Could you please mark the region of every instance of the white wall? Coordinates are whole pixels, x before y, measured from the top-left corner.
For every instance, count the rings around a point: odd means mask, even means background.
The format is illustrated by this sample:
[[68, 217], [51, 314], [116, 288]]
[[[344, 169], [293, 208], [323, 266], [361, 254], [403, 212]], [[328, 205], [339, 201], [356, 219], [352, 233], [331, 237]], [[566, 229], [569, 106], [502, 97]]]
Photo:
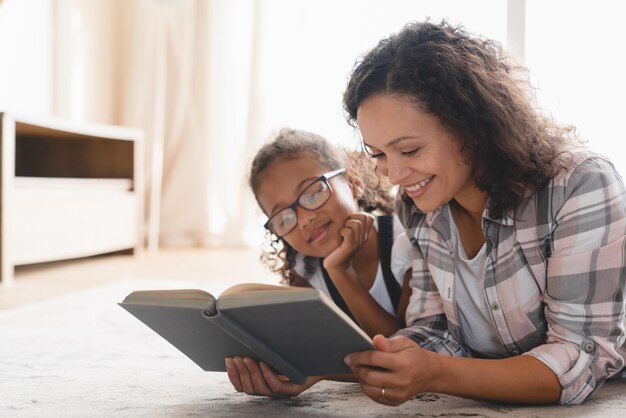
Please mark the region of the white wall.
[[581, 136], [595, 149], [609, 156], [623, 176], [626, 175], [626, 131], [622, 125], [626, 117], [626, 53], [624, 23], [626, 16], [626, 2], [610, 0], [577, 1], [565, 0], [527, 0], [526, 35], [526, 64], [530, 68], [536, 84], [538, 101], [543, 108], [554, 116], [559, 122], [572, 124], [577, 127]]
[[54, 69], [54, 101], [53, 110], [55, 115], [79, 122], [84, 121], [102, 123], [119, 123], [119, 108], [121, 90], [119, 81], [122, 62], [121, 51], [122, 46], [121, 33], [121, 8], [124, 0], [55, 0], [54, 5], [56, 9], [54, 27], [55, 52], [56, 57]]
[[0, 59], [2, 63], [0, 67], [0, 111], [13, 111], [21, 113], [36, 115], [47, 115], [51, 113], [53, 105], [52, 92], [52, 70], [53, 64], [52, 45], [53, 0], [4, 0], [0, 6]]
[[354, 130], [345, 123], [342, 105], [342, 95], [355, 60], [377, 44], [380, 39], [400, 30], [409, 21], [431, 18], [434, 22], [444, 18], [453, 23], [460, 23], [472, 32], [506, 43], [506, 1], [494, 0], [314, 0], [260, 0], [260, 26], [257, 31], [257, 97], [259, 116], [259, 137], [265, 138], [282, 126], [311, 130], [345, 146], [355, 146]]

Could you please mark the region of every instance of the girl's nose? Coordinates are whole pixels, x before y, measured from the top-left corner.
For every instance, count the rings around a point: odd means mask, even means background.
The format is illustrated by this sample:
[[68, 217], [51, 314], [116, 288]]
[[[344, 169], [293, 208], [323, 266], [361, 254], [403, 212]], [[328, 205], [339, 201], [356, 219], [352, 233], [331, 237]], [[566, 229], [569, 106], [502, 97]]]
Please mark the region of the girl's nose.
[[299, 228], [304, 228], [312, 221], [317, 217], [317, 211], [313, 211], [307, 210], [299, 206], [296, 209], [297, 220]]

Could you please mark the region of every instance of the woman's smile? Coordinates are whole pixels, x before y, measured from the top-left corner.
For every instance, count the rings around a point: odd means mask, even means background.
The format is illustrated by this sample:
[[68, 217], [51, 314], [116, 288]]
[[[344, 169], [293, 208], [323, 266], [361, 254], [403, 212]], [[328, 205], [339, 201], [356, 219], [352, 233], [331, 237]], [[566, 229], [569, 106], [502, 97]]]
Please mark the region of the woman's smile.
[[426, 192], [429, 187], [434, 176], [430, 176], [425, 179], [413, 185], [409, 186], [404, 186], [407, 195], [412, 198], [416, 198], [422, 195]]

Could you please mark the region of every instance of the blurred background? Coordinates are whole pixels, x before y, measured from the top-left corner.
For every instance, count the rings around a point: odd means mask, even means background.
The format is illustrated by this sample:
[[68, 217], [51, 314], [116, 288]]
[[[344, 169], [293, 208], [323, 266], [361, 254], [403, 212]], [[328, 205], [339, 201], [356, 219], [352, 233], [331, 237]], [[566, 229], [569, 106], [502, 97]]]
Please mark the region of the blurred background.
[[626, 155], [623, 151], [626, 86], [623, 26], [626, 8], [623, 2], [607, 0], [157, 0], [3, 0], [0, 7], [0, 110], [39, 117], [57, 116], [75, 122], [119, 125], [142, 129], [144, 135], [145, 223], [154, 247], [223, 247], [258, 246], [263, 236], [261, 214], [246, 186], [248, 165], [256, 149], [283, 125], [314, 131], [345, 147], [356, 147], [359, 135], [346, 124], [340, 101], [348, 75], [356, 59], [378, 42], [411, 20], [443, 19], [464, 25], [470, 32], [496, 39], [530, 70], [538, 104], [560, 122], [574, 124], [593, 147], [610, 156], [620, 171], [626, 173]]

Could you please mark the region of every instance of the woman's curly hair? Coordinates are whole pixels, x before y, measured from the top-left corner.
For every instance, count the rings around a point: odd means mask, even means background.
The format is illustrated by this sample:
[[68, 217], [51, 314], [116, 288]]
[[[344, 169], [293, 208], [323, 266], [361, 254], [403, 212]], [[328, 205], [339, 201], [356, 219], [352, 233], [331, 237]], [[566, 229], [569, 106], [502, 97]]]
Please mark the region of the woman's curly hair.
[[357, 111], [364, 100], [379, 94], [392, 95], [408, 99], [420, 109], [436, 116], [461, 142], [464, 155], [472, 170], [474, 181], [480, 189], [488, 193], [490, 200], [490, 215], [494, 217], [511, 216], [527, 191], [543, 187], [563, 169], [561, 156], [565, 153], [569, 139], [576, 139], [574, 128], [558, 125], [534, 107], [532, 93], [524, 68], [512, 64], [497, 42], [470, 36], [465, 30], [442, 21], [439, 25], [428, 22], [407, 24], [400, 32], [382, 40], [356, 63], [344, 94], [343, 100], [348, 122], [356, 127]]
[[[394, 209], [393, 197], [390, 184], [387, 179], [377, 173], [372, 159], [362, 152], [342, 150], [330, 144], [326, 139], [321, 136], [307, 131], [285, 128], [280, 130], [274, 139], [260, 148], [252, 162], [249, 177], [249, 184], [258, 202], [258, 190], [263, 181], [263, 174], [277, 161], [289, 160], [303, 155], [307, 155], [319, 162], [328, 171], [340, 168], [353, 168], [346, 172], [348, 183], [355, 184], [359, 179], [364, 182], [363, 193], [357, 197], [358, 206], [363, 211], [380, 214], [392, 214]], [[262, 248], [261, 261], [273, 272], [278, 272], [284, 284], [290, 284], [294, 281], [293, 271], [297, 252], [284, 239], [276, 237], [266, 230], [266, 239]], [[312, 274], [317, 259], [305, 255], [305, 275]]]

